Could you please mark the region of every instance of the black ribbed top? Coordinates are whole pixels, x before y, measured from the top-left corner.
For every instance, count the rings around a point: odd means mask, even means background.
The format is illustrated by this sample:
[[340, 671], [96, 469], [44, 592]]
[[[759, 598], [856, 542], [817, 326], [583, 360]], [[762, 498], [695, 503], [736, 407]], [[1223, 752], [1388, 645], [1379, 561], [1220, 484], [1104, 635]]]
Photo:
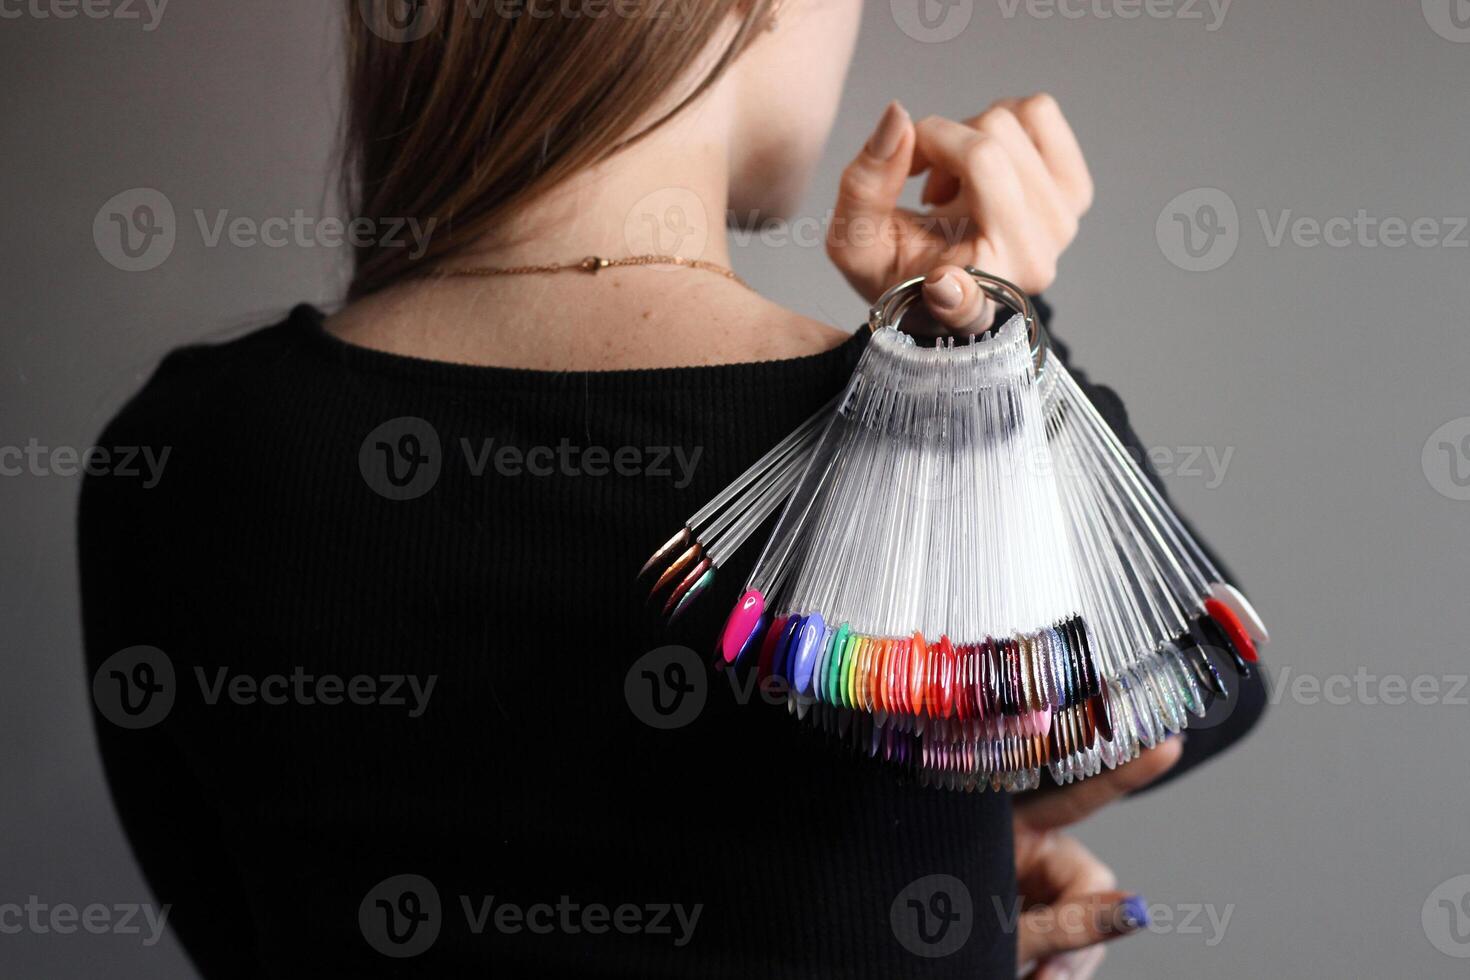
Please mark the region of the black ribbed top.
[[[98, 442], [170, 450], [156, 487], [118, 475], [88, 478], [81, 503], [81, 562], [87, 649], [92, 671], [116, 651], [146, 643], [166, 655], [177, 689], [165, 718], [130, 731], [99, 715], [98, 730], [113, 793], [143, 870], [205, 976], [436, 976], [1013, 977], [1014, 938], [1005, 931], [1015, 896], [1008, 800], [919, 788], [883, 767], [855, 759], [769, 705], [740, 706], [720, 674], [691, 673], [707, 696], [694, 720], [667, 731], [644, 723], [637, 660], [667, 644], [691, 647], [704, 662], [763, 537], [722, 568], [710, 591], [668, 632], [644, 604], [633, 573], [687, 516], [843, 387], [866, 336], [823, 354], [779, 362], [612, 372], [539, 372], [435, 363], [350, 346], [324, 333], [320, 312], [299, 306], [286, 321], [221, 345], [174, 352]], [[969, 937], [956, 953], [918, 957], [896, 938], [889, 911], [908, 885], [931, 874], [963, 881], [974, 907]], [[390, 921], [406, 936], [414, 890], [428, 947], [406, 959], [380, 953]], [[1253, 708], [1188, 742], [1185, 768], [1251, 724]], [[1133, 441], [1116, 396], [1093, 387], [1098, 407]], [[231, 696], [229, 685], [255, 682], [284, 704]], [[406, 677], [434, 688], [418, 699]]]

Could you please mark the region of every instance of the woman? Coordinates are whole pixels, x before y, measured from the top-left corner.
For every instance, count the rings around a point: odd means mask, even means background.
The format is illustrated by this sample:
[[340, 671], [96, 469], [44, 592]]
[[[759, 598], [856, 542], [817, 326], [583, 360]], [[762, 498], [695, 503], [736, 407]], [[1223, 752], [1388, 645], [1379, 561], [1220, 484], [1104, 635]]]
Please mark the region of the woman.
[[[672, 731], [644, 722], [627, 681], [634, 661], [667, 643], [706, 649], [752, 558], [740, 555], [714, 591], [667, 633], [643, 603], [630, 574], [674, 525], [842, 387], [865, 341], [766, 301], [731, 275], [722, 215], [782, 216], [797, 200], [831, 125], [860, 16], [858, 0], [711, 0], [698, 4], [350, 4], [349, 184], [357, 215], [381, 229], [413, 219], [433, 231], [419, 250], [388, 234], [359, 247], [348, 303], [329, 318], [310, 308], [231, 343], [176, 351], [112, 424], [104, 444], [170, 446], [169, 472], [149, 491], [93, 479], [80, 508], [88, 660], [100, 684], [169, 698], [159, 717], [124, 726], [103, 709], [98, 728], [114, 795], [141, 865], [204, 976], [430, 975], [800, 976], [1065, 976], [1095, 971], [1103, 942], [1142, 925], [1141, 903], [1061, 827], [1171, 769], [1176, 774], [1236, 738], [1259, 714], [1260, 686], [1248, 683], [1227, 723], [1166, 743], [1128, 766], [1075, 786], [1019, 797], [927, 791], [846, 757], [714, 684], [696, 717]], [[978, 330], [991, 316], [960, 264], [973, 263], [1037, 293], [1048, 286], [1093, 192], [1076, 139], [1049, 97], [1002, 101], [971, 120], [912, 119], [892, 104], [843, 176], [827, 251], [865, 302], [902, 277], [928, 272], [924, 297], [940, 329]], [[965, 941], [942, 957], [906, 948], [889, 922], [898, 896], [933, 874], [961, 881], [972, 900]], [[897, 207], [899, 190], [911, 175], [926, 174], [924, 216]], [[1134, 447], [1117, 397], [1093, 387], [1092, 397]]]

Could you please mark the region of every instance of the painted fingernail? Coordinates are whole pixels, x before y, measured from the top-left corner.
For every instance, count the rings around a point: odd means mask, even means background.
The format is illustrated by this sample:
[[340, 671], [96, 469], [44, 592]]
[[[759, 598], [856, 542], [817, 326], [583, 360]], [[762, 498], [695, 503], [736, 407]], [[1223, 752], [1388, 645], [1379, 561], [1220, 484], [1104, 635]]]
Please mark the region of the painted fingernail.
[[932, 282], [926, 282], [924, 286], [924, 296], [935, 307], [941, 310], [953, 310], [958, 308], [963, 300], [963, 291], [960, 284], [952, 273], [946, 273], [940, 278]]
[[894, 101], [888, 105], [876, 129], [866, 144], [866, 150], [869, 155], [881, 160], [886, 160], [892, 157], [897, 150], [900, 143], [909, 118], [907, 113], [898, 101]]
[[1117, 907], [1117, 920], [1123, 932], [1133, 932], [1150, 925], [1151, 921], [1148, 910], [1148, 903], [1142, 895], [1133, 895], [1123, 900]]

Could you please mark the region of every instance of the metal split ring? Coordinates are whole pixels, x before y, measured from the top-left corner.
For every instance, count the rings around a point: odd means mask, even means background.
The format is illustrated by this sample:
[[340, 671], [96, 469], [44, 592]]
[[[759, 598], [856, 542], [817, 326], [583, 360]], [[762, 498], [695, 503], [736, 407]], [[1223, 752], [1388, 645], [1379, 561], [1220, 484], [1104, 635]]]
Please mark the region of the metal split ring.
[[[1034, 369], [1037, 376], [1041, 375], [1049, 347], [1046, 331], [1029, 296], [1020, 288], [1007, 280], [984, 272], [972, 266], [965, 266], [965, 271], [970, 274], [987, 297], [1004, 306], [1023, 318], [1030, 338]], [[875, 332], [884, 327], [900, 328], [902, 318], [919, 297], [926, 276], [919, 275], [900, 282], [885, 292], [870, 309], [868, 327]], [[989, 329], [996, 330], [1002, 324], [998, 322]]]

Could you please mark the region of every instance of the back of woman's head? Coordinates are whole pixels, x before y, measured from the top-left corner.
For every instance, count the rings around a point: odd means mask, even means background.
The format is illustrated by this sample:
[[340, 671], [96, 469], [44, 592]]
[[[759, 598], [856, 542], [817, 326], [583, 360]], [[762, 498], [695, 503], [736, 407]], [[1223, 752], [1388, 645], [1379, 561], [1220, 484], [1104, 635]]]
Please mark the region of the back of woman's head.
[[[443, 261], [503, 226], [513, 211], [656, 128], [705, 91], [762, 30], [775, 0], [349, 0], [349, 63], [345, 171], [352, 214], [381, 226], [396, 219], [435, 222], [423, 254], [379, 242], [358, 245], [350, 296], [360, 298]], [[709, 65], [691, 85], [688, 70], [702, 60]]]

